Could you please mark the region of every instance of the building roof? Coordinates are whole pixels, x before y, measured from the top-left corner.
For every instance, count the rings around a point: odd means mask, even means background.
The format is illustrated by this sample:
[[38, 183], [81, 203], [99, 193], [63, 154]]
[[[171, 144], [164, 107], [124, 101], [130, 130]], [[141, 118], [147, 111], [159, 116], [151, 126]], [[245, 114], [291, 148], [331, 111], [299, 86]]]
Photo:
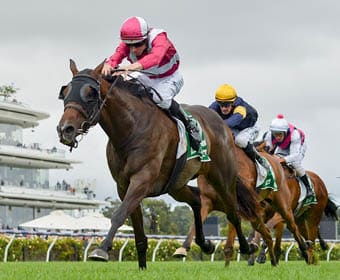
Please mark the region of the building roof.
[[0, 123], [13, 124], [18, 125], [24, 128], [35, 127], [39, 125], [38, 121], [48, 118], [50, 114], [40, 111], [31, 109], [27, 106], [26, 106], [21, 103], [12, 101], [8, 101], [0, 100]]

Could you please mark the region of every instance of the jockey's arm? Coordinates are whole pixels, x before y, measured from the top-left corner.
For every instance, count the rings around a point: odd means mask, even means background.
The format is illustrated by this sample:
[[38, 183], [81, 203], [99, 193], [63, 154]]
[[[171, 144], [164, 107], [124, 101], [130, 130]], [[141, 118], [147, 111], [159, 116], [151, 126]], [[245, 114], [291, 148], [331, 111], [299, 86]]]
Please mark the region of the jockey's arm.
[[288, 164], [299, 160], [300, 155], [301, 143], [301, 138], [299, 133], [295, 130], [294, 131], [291, 138], [291, 143], [289, 149], [289, 155], [288, 155], [284, 157], [286, 161]]

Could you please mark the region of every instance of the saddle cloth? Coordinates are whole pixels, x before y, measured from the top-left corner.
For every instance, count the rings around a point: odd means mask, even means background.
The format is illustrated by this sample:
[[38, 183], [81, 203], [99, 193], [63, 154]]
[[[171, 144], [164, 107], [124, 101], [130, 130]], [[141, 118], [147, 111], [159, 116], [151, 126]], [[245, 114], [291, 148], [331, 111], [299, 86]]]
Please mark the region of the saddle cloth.
[[262, 157], [262, 159], [266, 161], [268, 165], [269, 167], [270, 165], [270, 169], [268, 172], [257, 160], [255, 163], [256, 168], [257, 172], [257, 177], [256, 188], [259, 188], [263, 190], [266, 189], [271, 189], [277, 192], [278, 188], [276, 181], [275, 174], [270, 164], [266, 158]]
[[178, 131], [179, 135], [179, 141], [177, 150], [176, 159], [180, 158], [186, 151], [187, 153], [187, 160], [188, 160], [199, 157], [201, 162], [209, 162], [210, 158], [207, 152], [207, 146], [204, 133], [203, 132], [202, 128], [197, 120], [194, 119], [191, 115], [187, 113], [188, 117], [192, 119], [195, 123], [199, 130], [201, 138], [200, 148], [199, 151], [196, 151], [191, 148], [188, 134], [183, 123], [178, 119], [174, 117], [173, 117], [177, 124]]

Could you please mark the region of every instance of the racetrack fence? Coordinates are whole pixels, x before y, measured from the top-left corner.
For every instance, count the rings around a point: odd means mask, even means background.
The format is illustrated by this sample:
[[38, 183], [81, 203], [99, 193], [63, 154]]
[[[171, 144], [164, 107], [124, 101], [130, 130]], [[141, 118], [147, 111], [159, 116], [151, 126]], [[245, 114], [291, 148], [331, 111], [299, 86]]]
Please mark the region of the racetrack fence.
[[[0, 261], [6, 262], [11, 261], [81, 261], [86, 262], [89, 252], [101, 243], [106, 234], [98, 232], [88, 233], [78, 233], [58, 232], [11, 230], [0, 230]], [[193, 261], [197, 260], [202, 261], [220, 261], [224, 260], [223, 248], [225, 237], [211, 236], [205, 237], [214, 242], [216, 246], [215, 252], [211, 255], [207, 255], [203, 254], [198, 246], [193, 243], [187, 257], [179, 259], [174, 259], [172, 255], [178, 247], [180, 247], [186, 236], [159, 235], [147, 235], [149, 241], [148, 244], [147, 257], [148, 261]], [[112, 250], [109, 252], [110, 260], [121, 262], [122, 261], [133, 261], [137, 260], [136, 251], [133, 234], [125, 234], [117, 233], [112, 245]], [[317, 241], [314, 248], [318, 259], [327, 261], [336, 260], [340, 260], [340, 240], [325, 240], [328, 244], [328, 249], [322, 251]], [[302, 260], [296, 243], [294, 239], [283, 239], [281, 260], [286, 262], [292, 260]], [[238, 244], [236, 241], [235, 246], [234, 261], [240, 261], [247, 258], [247, 256], [241, 256], [238, 252]]]

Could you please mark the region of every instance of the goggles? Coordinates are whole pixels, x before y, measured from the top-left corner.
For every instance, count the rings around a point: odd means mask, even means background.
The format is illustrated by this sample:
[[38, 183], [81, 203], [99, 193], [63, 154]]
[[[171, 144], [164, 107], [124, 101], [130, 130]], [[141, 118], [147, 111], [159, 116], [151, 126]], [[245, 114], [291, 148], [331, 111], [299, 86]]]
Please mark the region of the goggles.
[[233, 102], [229, 102], [217, 101], [218, 105], [221, 107], [228, 107], [233, 105]]
[[138, 48], [144, 45], [146, 42], [144, 39], [143, 41], [142, 41], [135, 43], [130, 43], [132, 44], [126, 43], [126, 44], [129, 48], [136, 47], [134, 48]]

